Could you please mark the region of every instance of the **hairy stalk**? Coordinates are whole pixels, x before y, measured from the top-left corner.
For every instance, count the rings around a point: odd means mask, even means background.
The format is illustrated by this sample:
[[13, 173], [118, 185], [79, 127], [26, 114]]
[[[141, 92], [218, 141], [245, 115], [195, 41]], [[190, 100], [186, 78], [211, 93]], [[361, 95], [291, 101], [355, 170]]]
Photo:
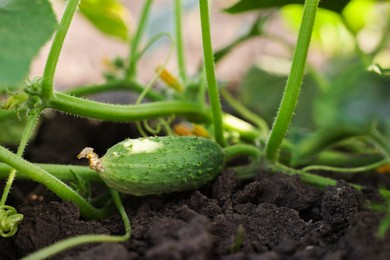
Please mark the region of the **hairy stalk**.
[[124, 208], [119, 195], [115, 190], [110, 190], [112, 198], [123, 221], [124, 222], [125, 234], [121, 236], [99, 235], [83, 235], [62, 240], [51, 245], [47, 247], [37, 251], [21, 259], [26, 260], [46, 259], [58, 253], [63, 251], [83, 244], [105, 242], [125, 242], [130, 238], [131, 234], [131, 226], [130, 221]]
[[134, 37], [131, 41], [130, 52], [128, 60], [129, 63], [127, 71], [127, 79], [131, 79], [131, 78], [135, 77], [137, 68], [136, 69], [136, 65], [138, 60], [138, 53], [137, 55], [139, 45], [146, 27], [146, 24], [148, 20], [150, 12], [151, 6], [153, 0], [146, 0], [141, 14], [136, 33]]
[[298, 98], [302, 81], [312, 33], [319, 0], [306, 0], [305, 2], [302, 20], [297, 41], [297, 45], [293, 57], [291, 69], [278, 112], [271, 131], [266, 144], [265, 153], [266, 159], [271, 162], [276, 162], [277, 160], [279, 150], [287, 131], [293, 115]]
[[27, 161], [15, 154], [9, 151], [5, 147], [0, 146], [0, 161], [1, 161], [9, 165], [15, 169], [19, 172], [40, 183], [44, 185], [64, 200], [73, 202], [79, 206], [81, 214], [87, 218], [92, 219], [98, 219], [102, 218], [109, 213], [110, 208], [106, 207], [102, 209], [96, 209], [87, 201], [76, 192], [60, 180], [47, 172], [46, 171]]
[[[125, 79], [126, 80], [113, 80], [103, 84], [99, 84], [84, 86], [80, 86], [72, 89], [66, 92], [67, 94], [78, 97], [90, 95], [111, 91], [118, 90], [126, 90], [133, 91], [139, 93], [143, 92], [145, 87], [137, 82]], [[145, 95], [149, 100], [154, 101], [160, 101], [165, 100], [164, 96], [150, 89]]]
[[[16, 155], [20, 157], [22, 157], [24, 153], [26, 147], [33, 132], [40, 115], [40, 111], [35, 111], [31, 113], [27, 120], [27, 123], [22, 136]], [[4, 206], [12, 186], [14, 180], [16, 176], [16, 170], [12, 169], [9, 174], [3, 193], [0, 202], [0, 206]]]
[[203, 45], [204, 59], [207, 80], [208, 86], [208, 91], [210, 102], [213, 120], [214, 132], [214, 137], [217, 142], [223, 147], [225, 146], [225, 141], [223, 133], [222, 114], [222, 110], [219, 95], [215, 73], [212, 44], [211, 38], [210, 25], [209, 11], [208, 0], [199, 0], [200, 6], [200, 13]]
[[46, 64], [43, 75], [42, 88], [42, 93], [44, 98], [48, 99], [52, 96], [54, 91], [53, 88], [53, 84], [54, 76], [60, 54], [64, 43], [65, 37], [68, 31], [70, 24], [78, 6], [80, 0], [68, 0], [66, 6], [65, 10], [60, 23], [56, 33], [47, 59]]
[[200, 108], [198, 104], [184, 101], [165, 101], [141, 104], [137, 105], [119, 105], [109, 104], [88, 100], [67, 95], [60, 92], [56, 92], [56, 95], [49, 100], [47, 104], [49, 108], [57, 109], [58, 110], [80, 116], [102, 120], [122, 122], [135, 121], [160, 117], [162, 116], [183, 115], [195, 120], [206, 122], [210, 121], [209, 112], [207, 108]]
[[186, 66], [185, 61], [184, 48], [182, 32], [182, 0], [175, 0], [174, 5], [174, 11], [175, 15], [174, 16], [175, 20], [176, 48], [177, 59], [179, 70], [179, 74], [181, 79], [185, 86], [187, 81]]

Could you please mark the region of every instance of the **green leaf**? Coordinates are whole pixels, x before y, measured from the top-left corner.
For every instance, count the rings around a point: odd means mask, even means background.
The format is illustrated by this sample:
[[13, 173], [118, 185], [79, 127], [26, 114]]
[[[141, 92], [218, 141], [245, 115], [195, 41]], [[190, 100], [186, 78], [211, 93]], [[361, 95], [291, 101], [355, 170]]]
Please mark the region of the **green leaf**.
[[[243, 0], [224, 10], [227, 12], [233, 14], [261, 9], [276, 7], [281, 7], [290, 4], [303, 4], [305, 0]], [[328, 0], [326, 1], [321, 1], [319, 5], [321, 8], [328, 9], [332, 11], [340, 13], [343, 9], [351, 0]]]
[[[287, 76], [283, 75], [274, 74], [257, 67], [252, 67], [245, 76], [240, 88], [240, 93], [239, 100], [246, 106], [266, 120], [270, 124], [271, 124], [276, 114], [284, 89]], [[293, 119], [292, 127], [309, 127], [313, 125], [313, 121], [312, 112], [316, 98], [319, 93], [319, 88], [309, 76], [305, 76], [301, 94], [296, 109], [296, 113]]]
[[30, 65], [33, 59], [37, 54], [40, 48], [49, 40], [57, 25], [56, 19], [50, 4], [47, 0], [0, 0], [0, 89], [5, 87], [14, 88], [25, 80], [28, 74]]
[[0, 131], [0, 144], [3, 145], [15, 145], [19, 143], [22, 137], [26, 123], [26, 120], [22, 120], [18, 118], [17, 114], [13, 111], [10, 111], [0, 110], [0, 129], [6, 129], [6, 131]]
[[116, 37], [124, 41], [127, 41], [129, 37], [129, 30], [128, 26], [130, 19], [130, 15], [126, 8], [117, 0], [82, 0], [79, 7], [82, 14], [97, 28], [102, 32], [108, 35]]
[[390, 88], [388, 87], [390, 83], [390, 78], [381, 76], [374, 73], [368, 72], [363, 64], [356, 60], [344, 60], [335, 60], [328, 65], [332, 70], [333, 74], [330, 81], [331, 83], [330, 89], [316, 101], [313, 112], [316, 123], [319, 127], [330, 127], [342, 124], [353, 126], [357, 128], [363, 128], [369, 125], [374, 121], [383, 123], [390, 127], [390, 120], [388, 115], [390, 114]]

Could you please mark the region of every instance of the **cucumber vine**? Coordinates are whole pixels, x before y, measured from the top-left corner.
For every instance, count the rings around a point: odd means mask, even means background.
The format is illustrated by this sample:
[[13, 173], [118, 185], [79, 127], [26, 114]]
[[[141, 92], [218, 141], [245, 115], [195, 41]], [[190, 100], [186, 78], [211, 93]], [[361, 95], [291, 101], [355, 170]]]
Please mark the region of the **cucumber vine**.
[[[281, 102], [271, 129], [266, 120], [243, 105], [222, 86], [218, 86], [215, 71], [215, 65], [236, 46], [254, 37], [261, 37], [266, 19], [260, 15], [246, 34], [216, 52], [215, 62], [211, 34], [209, 0], [199, 0], [199, 5], [203, 52], [203, 63], [196, 75], [187, 75], [182, 28], [182, 0], [173, 0], [175, 30], [173, 36], [164, 32], [154, 36], [145, 44], [142, 43], [154, 0], [146, 0], [142, 9], [137, 29], [129, 42], [129, 54], [126, 61], [120, 60], [120, 73], [112, 74], [105, 83], [86, 86], [80, 86], [66, 92], [57, 91], [54, 87], [54, 80], [56, 69], [65, 39], [80, 0], [68, 0], [49, 52], [42, 77], [26, 83], [24, 87], [9, 95], [1, 108], [27, 114], [27, 122], [16, 153], [12, 152], [0, 145], [0, 177], [7, 180], [0, 202], [0, 236], [9, 237], [15, 234], [24, 216], [6, 202], [15, 178], [30, 179], [43, 184], [62, 199], [73, 202], [79, 207], [82, 216], [89, 219], [102, 219], [110, 213], [114, 204], [122, 218], [125, 228], [125, 234], [121, 236], [101, 235], [85, 235], [66, 239], [34, 253], [23, 259], [43, 259], [70, 248], [84, 243], [107, 242], [122, 242], [130, 239], [131, 229], [130, 222], [122, 204], [118, 191], [110, 189], [111, 199], [99, 209], [65, 182], [74, 180], [75, 175], [87, 181], [105, 183], [98, 175], [86, 166], [41, 164], [33, 163], [24, 159], [23, 155], [42, 113], [49, 109], [87, 118], [118, 122], [132, 122], [137, 124], [140, 134], [146, 136], [146, 141], [159, 138], [149, 137], [146, 131], [155, 136], [163, 130], [168, 135], [198, 135], [197, 139], [173, 137], [163, 140], [174, 141], [188, 140], [212, 146], [218, 151], [221, 165], [215, 168], [220, 173], [222, 166], [231, 159], [240, 155], [251, 158], [246, 169], [242, 168], [245, 176], [252, 176], [261, 168], [281, 172], [288, 175], [299, 175], [303, 181], [322, 187], [336, 184], [336, 180], [311, 173], [312, 171], [359, 172], [375, 169], [390, 162], [390, 143], [377, 127], [371, 127], [369, 131], [363, 130], [340, 129], [331, 133], [327, 131], [319, 131], [295, 146], [286, 136], [295, 110], [303, 81], [309, 48], [314, 26], [319, 0], [305, 0], [302, 19], [290, 71]], [[137, 78], [137, 65], [139, 60], [152, 44], [166, 36], [171, 40], [171, 49], [147, 85], [140, 83]], [[327, 147], [356, 137], [363, 137], [365, 142], [377, 148], [378, 152], [371, 154], [373, 159], [365, 164], [349, 168], [338, 167], [335, 162], [351, 162], [354, 158], [342, 155], [334, 151], [326, 151]], [[139, 94], [136, 104], [110, 104], [87, 99], [83, 96], [115, 90], [125, 90]], [[168, 72], [167, 65], [175, 49], [179, 78]], [[327, 92], [330, 84], [311, 66], [310, 72], [321, 87], [326, 82], [323, 92]], [[242, 117], [239, 118], [222, 110], [220, 95]], [[141, 191], [140, 195], [176, 191], [181, 189], [165, 190], [159, 186], [158, 177], [152, 185], [156, 192]], [[152, 88], [159, 76], [171, 89], [167, 91], [159, 91]], [[187, 177], [166, 180], [168, 187], [178, 187], [177, 182], [185, 180], [186, 188], [195, 186], [187, 183]], [[236, 242], [232, 247], [232, 251], [237, 251], [242, 242], [243, 231], [238, 230]], [[200, 165], [206, 162], [201, 161], [194, 164], [191, 176], [202, 173]], [[90, 149], [81, 155], [91, 160], [96, 159]], [[384, 198], [390, 200], [390, 190], [379, 189]], [[384, 220], [379, 231], [383, 234], [390, 224]], [[183, 120], [176, 129], [171, 126], [173, 119]], [[157, 121], [154, 129], [147, 121], [153, 119]], [[195, 181], [203, 184], [203, 176], [199, 175]], [[131, 188], [121, 186], [118, 190], [126, 191]], [[172, 157], [168, 163], [179, 165]], [[122, 149], [125, 144], [120, 143], [117, 149]], [[105, 168], [101, 166], [100, 173], [104, 172]], [[359, 49], [359, 55], [366, 55]], [[354, 185], [358, 190], [363, 186]], [[293, 167], [304, 166], [299, 170]], [[315, 159], [308, 155], [316, 155]], [[209, 177], [215, 177], [214, 172]]]

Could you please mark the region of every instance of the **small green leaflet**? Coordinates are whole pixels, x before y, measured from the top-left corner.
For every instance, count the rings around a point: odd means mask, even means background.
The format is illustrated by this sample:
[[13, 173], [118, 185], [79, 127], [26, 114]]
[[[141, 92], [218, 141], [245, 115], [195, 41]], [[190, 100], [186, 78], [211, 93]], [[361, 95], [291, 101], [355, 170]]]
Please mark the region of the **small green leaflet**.
[[57, 25], [56, 17], [52, 10], [50, 3], [46, 0], [0, 0], [0, 89], [10, 89], [15, 88], [25, 80], [28, 75], [30, 64], [42, 46], [48, 41], [55, 30]]
[[82, 0], [79, 6], [81, 13], [98, 29], [102, 32], [108, 35], [116, 37], [124, 41], [127, 41], [129, 37], [129, 31], [128, 27], [130, 19], [130, 15], [126, 8], [117, 0]]
[[6, 131], [0, 131], [0, 144], [3, 145], [15, 145], [19, 144], [23, 134], [26, 123], [26, 120], [22, 119], [21, 120], [15, 112], [16, 111], [10, 111], [0, 110], [0, 129], [6, 129]]
[[[276, 7], [281, 7], [285, 5], [292, 4], [303, 4], [305, 0], [242, 0], [225, 10], [225, 11], [232, 14], [261, 9]], [[337, 0], [335, 1], [329, 0], [325, 1], [320, 1], [319, 7], [330, 10], [335, 12], [340, 13], [344, 8], [351, 0]]]
[[[266, 120], [270, 124], [271, 124], [276, 114], [283, 92], [287, 76], [275, 74], [264, 70], [258, 67], [251, 67], [244, 77], [240, 87], [239, 99], [241, 103]], [[311, 77], [308, 75], [304, 77], [304, 82], [298, 104], [297, 105], [292, 127], [309, 127], [313, 125], [312, 113], [313, 107], [319, 93], [319, 88]]]

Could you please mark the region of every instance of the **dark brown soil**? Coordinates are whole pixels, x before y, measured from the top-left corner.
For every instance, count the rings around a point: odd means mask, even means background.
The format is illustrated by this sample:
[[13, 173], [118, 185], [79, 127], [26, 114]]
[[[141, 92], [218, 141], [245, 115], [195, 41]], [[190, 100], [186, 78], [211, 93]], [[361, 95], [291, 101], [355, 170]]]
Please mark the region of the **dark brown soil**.
[[[232, 170], [225, 170], [216, 180], [207, 187], [197, 191], [137, 198], [129, 196], [124, 197], [124, 203], [132, 224], [132, 236], [128, 242], [120, 244], [101, 244], [85, 245], [59, 254], [54, 259], [223, 259], [328, 259], [390, 259], [390, 234], [382, 239], [376, 237], [377, 226], [383, 215], [368, 209], [368, 199], [379, 198], [374, 188], [362, 193], [355, 190], [345, 182], [340, 181], [337, 186], [324, 189], [315, 188], [302, 182], [298, 177], [294, 177], [264, 172], [259, 172], [253, 180], [238, 180]], [[111, 216], [101, 221], [87, 221], [80, 218], [78, 208], [70, 203], [61, 201], [40, 185], [19, 181], [13, 190], [9, 204], [16, 206], [25, 217], [16, 236], [12, 238], [0, 238], [0, 259], [17, 259], [34, 251], [64, 238], [82, 234], [123, 234], [123, 224], [118, 214], [114, 211]], [[110, 146], [127, 137], [136, 136], [132, 126], [125, 124], [98, 123], [59, 115], [52, 119], [46, 119], [43, 123], [39, 134], [28, 150], [27, 157], [33, 162], [81, 163], [74, 160], [76, 154], [85, 146], [93, 146], [101, 154]]]

